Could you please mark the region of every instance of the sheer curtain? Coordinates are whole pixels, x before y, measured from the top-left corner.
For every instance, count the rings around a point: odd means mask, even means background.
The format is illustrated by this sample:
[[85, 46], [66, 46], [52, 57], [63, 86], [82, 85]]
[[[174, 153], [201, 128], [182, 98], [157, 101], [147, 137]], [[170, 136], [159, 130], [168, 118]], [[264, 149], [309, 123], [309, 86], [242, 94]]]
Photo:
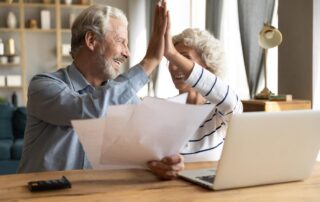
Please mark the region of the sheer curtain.
[[[220, 27], [209, 26], [208, 23], [213, 20], [207, 19], [207, 29], [212, 32], [215, 36], [220, 35], [220, 39], [223, 45], [225, 53], [225, 67], [222, 72], [224, 72], [222, 76], [224, 81], [230, 85], [232, 89], [236, 91], [240, 98], [241, 99], [249, 99], [249, 93], [244, 62], [243, 57], [239, 26], [238, 10], [238, 6], [237, 1], [231, 0], [220, 0], [222, 1], [214, 0], [219, 3], [219, 7], [221, 16], [216, 18], [221, 18]], [[214, 10], [218, 8], [213, 4], [211, 4], [212, 8], [207, 7], [207, 12], [218, 12]], [[219, 26], [218, 22], [215, 24]], [[207, 15], [207, 17], [211, 15]], [[210, 4], [207, 5], [210, 6]]]
[[[153, 16], [155, 4], [159, 1], [155, 0], [136, 0], [134, 1], [128, 1], [128, 8], [129, 30], [129, 47], [131, 51], [131, 54], [129, 62], [129, 67], [133, 66], [141, 61], [145, 55], [147, 48], [150, 35], [152, 27]], [[143, 97], [147, 95], [154, 95], [153, 85], [158, 71], [154, 71], [150, 78], [150, 82], [143, 88], [138, 92], [138, 96]]]

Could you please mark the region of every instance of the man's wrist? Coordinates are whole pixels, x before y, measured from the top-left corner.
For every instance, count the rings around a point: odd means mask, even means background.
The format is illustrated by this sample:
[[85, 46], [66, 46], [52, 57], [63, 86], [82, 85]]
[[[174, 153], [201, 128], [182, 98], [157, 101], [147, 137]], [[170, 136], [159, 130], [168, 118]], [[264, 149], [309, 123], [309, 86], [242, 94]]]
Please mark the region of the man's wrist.
[[156, 59], [148, 58], [144, 58], [140, 63], [140, 64], [143, 68], [146, 74], [149, 75], [152, 73], [152, 72], [156, 67], [159, 63]]

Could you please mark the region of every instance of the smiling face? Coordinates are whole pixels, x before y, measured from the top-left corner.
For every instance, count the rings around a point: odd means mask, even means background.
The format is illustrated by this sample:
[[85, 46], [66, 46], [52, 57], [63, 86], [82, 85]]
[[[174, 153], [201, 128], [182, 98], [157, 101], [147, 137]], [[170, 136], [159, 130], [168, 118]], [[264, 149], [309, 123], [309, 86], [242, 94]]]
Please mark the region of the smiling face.
[[[191, 87], [186, 84], [185, 81], [187, 79], [184, 73], [178, 67], [171, 63], [169, 63], [169, 71], [171, 75], [172, 80], [176, 88], [181, 92], [185, 92], [191, 89]], [[187, 46], [180, 42], [180, 43], [175, 44], [175, 47], [180, 54], [192, 61], [204, 67], [206, 66], [204, 62], [196, 51], [196, 50], [192, 48]]]
[[97, 59], [100, 67], [103, 73], [107, 79], [113, 79], [120, 74], [120, 65], [125, 62], [129, 56], [128, 41], [128, 33], [126, 25], [120, 20], [112, 17], [110, 17], [109, 22], [109, 28], [101, 44], [98, 45], [98, 52], [96, 53], [98, 57]]

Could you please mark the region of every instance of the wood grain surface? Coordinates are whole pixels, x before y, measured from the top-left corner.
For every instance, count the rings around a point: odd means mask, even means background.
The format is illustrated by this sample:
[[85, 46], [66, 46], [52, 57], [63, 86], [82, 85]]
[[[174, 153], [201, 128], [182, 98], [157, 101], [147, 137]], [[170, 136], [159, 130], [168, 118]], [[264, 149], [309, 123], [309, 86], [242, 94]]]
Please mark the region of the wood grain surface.
[[[305, 201], [320, 202], [320, 162], [318, 162], [314, 168], [312, 175], [305, 181], [237, 189], [221, 191], [211, 191], [185, 181], [179, 179], [168, 181], [163, 181], [156, 178], [153, 174], [146, 170], [81, 170], [50, 172], [23, 174], [0, 176], [0, 201], [50, 201], [61, 202], [100, 201], [112, 201], [116, 202], [127, 201], [135, 201], [139, 202], [150, 201], [168, 201], [199, 202], [197, 201], [224, 202], [272, 202], [284, 202], [288, 201], [292, 202]], [[72, 188], [63, 190], [47, 191], [39, 193], [31, 193], [27, 188], [27, 181], [53, 179], [60, 178], [63, 174], [72, 182]], [[211, 167], [213, 163], [203, 163], [201, 164], [191, 164], [187, 165], [187, 169], [202, 167]]]

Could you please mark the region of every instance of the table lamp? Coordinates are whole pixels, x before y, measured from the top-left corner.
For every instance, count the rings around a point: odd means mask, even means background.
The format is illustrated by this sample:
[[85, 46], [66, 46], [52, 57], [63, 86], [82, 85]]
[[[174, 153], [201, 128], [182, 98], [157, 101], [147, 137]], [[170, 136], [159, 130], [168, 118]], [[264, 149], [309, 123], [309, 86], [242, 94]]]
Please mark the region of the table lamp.
[[259, 46], [263, 48], [263, 60], [264, 76], [265, 84], [264, 88], [259, 94], [255, 95], [256, 100], [257, 99], [270, 99], [270, 96], [274, 96], [274, 93], [273, 93], [268, 89], [267, 84], [267, 57], [268, 49], [271, 48], [276, 47], [280, 45], [282, 41], [282, 35], [280, 31], [274, 27], [267, 23], [265, 23], [262, 29], [259, 34]]

